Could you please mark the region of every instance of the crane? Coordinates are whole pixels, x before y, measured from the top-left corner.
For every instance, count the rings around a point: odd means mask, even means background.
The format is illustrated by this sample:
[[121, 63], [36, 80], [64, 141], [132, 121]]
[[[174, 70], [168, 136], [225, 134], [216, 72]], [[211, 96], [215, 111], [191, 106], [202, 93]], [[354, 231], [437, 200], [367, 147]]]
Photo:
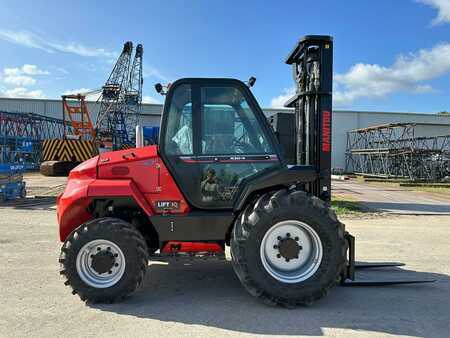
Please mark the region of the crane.
[[87, 96], [98, 94], [103, 90], [101, 88], [89, 91], [62, 95], [62, 106], [64, 126], [64, 137], [73, 137], [85, 140], [95, 140], [95, 132], [86, 101]]
[[133, 45], [131, 41], [127, 41], [124, 45], [121, 53], [106, 83], [102, 88], [101, 95], [98, 100], [99, 109], [96, 124], [97, 138], [101, 148], [119, 149], [124, 142], [126, 135], [122, 127], [123, 116], [126, 109], [124, 100], [129, 73], [131, 55], [133, 49]]
[[[134, 146], [135, 130], [141, 109], [143, 76], [142, 65], [143, 47], [141, 43], [137, 46], [133, 61], [131, 60], [133, 49], [132, 41], [127, 41], [104, 86], [98, 89], [84, 92], [67, 94], [62, 96], [64, 128], [64, 137], [60, 140], [43, 140], [43, 151], [41, 171], [44, 175], [64, 175], [77, 164], [105, 150], [115, 150]], [[90, 115], [86, 101], [86, 97], [94, 94], [101, 94], [97, 100], [98, 112], [95, 127]]]
[[125, 94], [126, 113], [123, 116], [123, 129], [125, 133], [124, 142], [131, 144], [135, 136], [135, 128], [138, 124], [141, 111], [143, 78], [142, 64], [143, 54], [143, 48], [142, 44], [138, 44], [136, 48], [135, 54], [129, 75], [129, 79]]

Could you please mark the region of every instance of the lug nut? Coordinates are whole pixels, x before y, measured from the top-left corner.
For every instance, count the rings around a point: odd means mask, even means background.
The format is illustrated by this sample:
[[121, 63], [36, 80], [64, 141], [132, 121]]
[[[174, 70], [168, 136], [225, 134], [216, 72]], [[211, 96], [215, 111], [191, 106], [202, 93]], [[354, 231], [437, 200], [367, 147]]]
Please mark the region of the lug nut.
[[116, 268], [117, 267], [120, 265], [117, 263], [114, 264]]
[[274, 249], [278, 249], [278, 245], [274, 245], [273, 247]]
[[289, 233], [287, 233], [286, 236], [289, 237], [292, 235]]
[[291, 260], [287, 258], [286, 257], [285, 261], [288, 262]]
[[97, 251], [100, 251], [102, 249], [99, 247], [97, 247]]
[[110, 251], [112, 249], [109, 247], [107, 247], [107, 250]]
[[295, 237], [295, 239], [294, 237], [295, 241], [299, 241], [299, 237]]
[[111, 270], [107, 273], [112, 274], [112, 271]]
[[281, 255], [279, 254], [277, 254], [277, 258], [281, 258]]
[[302, 250], [304, 248], [301, 246], [299, 246], [299, 250]]
[[118, 257], [118, 254], [116, 253], [115, 252], [114, 257]]
[[279, 236], [276, 238], [280, 241], [283, 239], [281, 238], [283, 237]]

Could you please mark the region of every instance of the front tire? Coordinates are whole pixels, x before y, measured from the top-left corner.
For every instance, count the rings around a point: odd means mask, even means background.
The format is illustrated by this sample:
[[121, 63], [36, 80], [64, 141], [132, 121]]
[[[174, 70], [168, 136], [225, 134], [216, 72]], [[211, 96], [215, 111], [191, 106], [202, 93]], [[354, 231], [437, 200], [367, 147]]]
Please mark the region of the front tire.
[[322, 201], [301, 191], [280, 190], [275, 193], [262, 195], [255, 203], [250, 203], [236, 220], [231, 239], [231, 250], [233, 267], [240, 281], [248, 292], [266, 304], [290, 307], [301, 305], [308, 305], [328, 294], [329, 290], [339, 281], [346, 264], [347, 243], [344, 238], [344, 225], [338, 221], [333, 211], [327, 208]]
[[78, 294], [81, 300], [93, 302], [109, 303], [121, 300], [136, 290], [143, 280], [148, 264], [148, 251], [146, 243], [143, 237], [131, 224], [116, 218], [99, 218], [81, 225], [69, 235], [62, 247], [60, 257], [61, 269], [60, 273], [66, 278], [65, 285], [71, 286], [73, 294]]

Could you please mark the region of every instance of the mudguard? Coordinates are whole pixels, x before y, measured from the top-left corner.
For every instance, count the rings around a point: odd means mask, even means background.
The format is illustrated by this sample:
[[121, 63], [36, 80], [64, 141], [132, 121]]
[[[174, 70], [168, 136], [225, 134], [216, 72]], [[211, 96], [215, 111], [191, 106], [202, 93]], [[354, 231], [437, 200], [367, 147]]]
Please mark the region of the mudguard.
[[127, 196], [132, 197], [148, 216], [155, 214], [147, 201], [134, 182], [130, 180], [114, 180], [102, 179], [100, 180], [96, 180], [89, 185], [88, 191], [88, 195], [90, 198], [97, 197], [123, 197]]
[[61, 241], [64, 241], [71, 232], [81, 224], [91, 219], [93, 215], [88, 212], [88, 207], [92, 200], [88, 196], [88, 189], [89, 185], [94, 179], [78, 179], [76, 180], [69, 180], [66, 188], [63, 194], [59, 195], [57, 199], [57, 217], [59, 225], [59, 236]]
[[129, 180], [81, 179], [80, 180], [70, 179], [64, 193], [57, 198], [57, 214], [59, 226], [59, 232], [60, 240], [64, 241], [70, 233], [80, 225], [94, 217], [88, 211], [89, 204], [97, 197], [132, 197], [147, 215], [150, 216], [154, 214], [153, 210], [142, 194], [138, 189], [133, 181]]

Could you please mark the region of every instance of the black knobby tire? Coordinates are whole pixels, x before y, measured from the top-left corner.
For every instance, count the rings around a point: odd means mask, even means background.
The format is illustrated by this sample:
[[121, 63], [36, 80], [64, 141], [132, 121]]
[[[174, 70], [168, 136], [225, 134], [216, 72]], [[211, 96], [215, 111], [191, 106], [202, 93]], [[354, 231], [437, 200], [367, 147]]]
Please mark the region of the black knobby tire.
[[[231, 239], [231, 251], [233, 267], [240, 281], [249, 293], [265, 303], [271, 305], [279, 305], [287, 307], [293, 307], [299, 305], [309, 305], [326, 295], [334, 285], [338, 283], [347, 263], [347, 252], [348, 246], [344, 236], [345, 230], [343, 224], [338, 221], [334, 211], [326, 207], [323, 201], [302, 191], [295, 191], [281, 190], [276, 192], [263, 195], [255, 202], [249, 204], [236, 220]], [[310, 226], [318, 235], [322, 244], [323, 254], [321, 262], [315, 273], [306, 280], [295, 283], [284, 283], [272, 277], [264, 267], [261, 256], [260, 247], [265, 234], [274, 224], [288, 220], [295, 220], [303, 222]]]
[[[119, 219], [113, 218], [99, 218], [85, 223], [80, 226], [69, 235], [62, 247], [59, 261], [61, 265], [60, 273], [66, 278], [65, 285], [71, 286], [73, 294], [78, 294], [81, 300], [96, 303], [111, 303], [121, 300], [136, 290], [143, 280], [145, 275], [148, 264], [148, 252], [147, 245], [142, 235], [131, 224]], [[125, 271], [119, 281], [111, 287], [103, 288], [96, 288], [88, 285], [80, 278], [76, 266], [77, 255], [82, 247], [86, 244], [97, 239], [107, 240], [112, 242], [119, 246], [125, 257]]]

